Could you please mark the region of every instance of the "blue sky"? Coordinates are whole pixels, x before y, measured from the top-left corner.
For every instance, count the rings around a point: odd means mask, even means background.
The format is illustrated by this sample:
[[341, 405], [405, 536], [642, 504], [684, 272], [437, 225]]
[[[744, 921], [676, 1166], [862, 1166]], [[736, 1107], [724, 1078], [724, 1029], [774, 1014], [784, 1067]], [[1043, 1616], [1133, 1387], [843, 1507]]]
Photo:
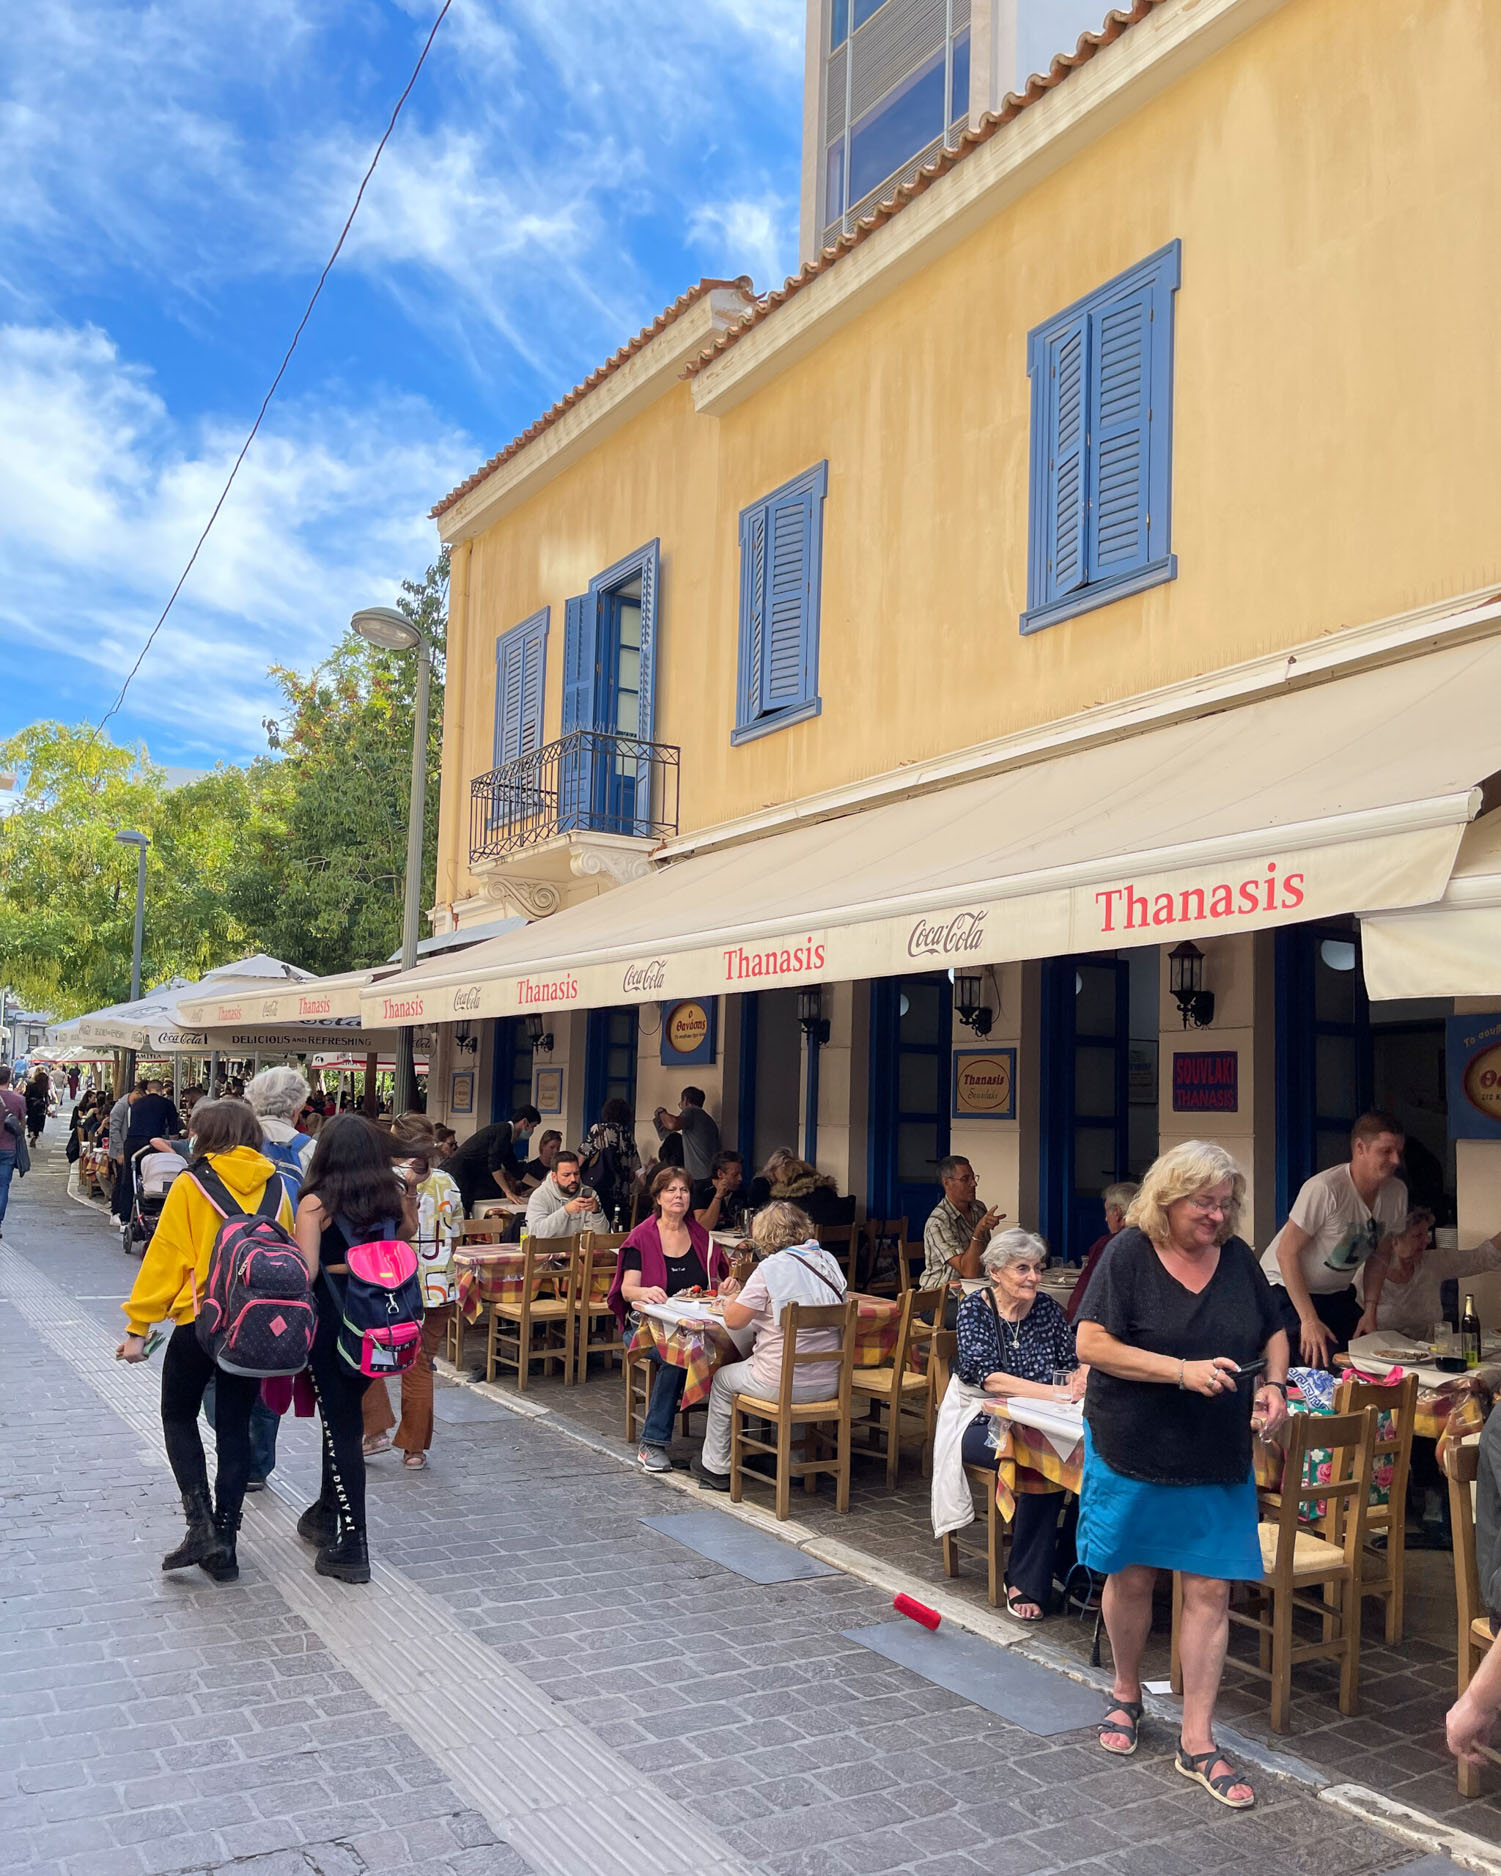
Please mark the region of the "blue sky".
[[[761, 287], [795, 265], [804, 0], [455, 0], [281, 390], [202, 557], [110, 732], [193, 769], [264, 749], [261, 719], [276, 707], [266, 665], [315, 663], [357, 604], [387, 602], [435, 556], [431, 504], [702, 275], [750, 273]], [[95, 719], [105, 710], [181, 568], [348, 210], [359, 178], [436, 12], [438, 0], [156, 0], [150, 5], [55, 0], [0, 10], [0, 625], [6, 644], [0, 739], [36, 718]]]

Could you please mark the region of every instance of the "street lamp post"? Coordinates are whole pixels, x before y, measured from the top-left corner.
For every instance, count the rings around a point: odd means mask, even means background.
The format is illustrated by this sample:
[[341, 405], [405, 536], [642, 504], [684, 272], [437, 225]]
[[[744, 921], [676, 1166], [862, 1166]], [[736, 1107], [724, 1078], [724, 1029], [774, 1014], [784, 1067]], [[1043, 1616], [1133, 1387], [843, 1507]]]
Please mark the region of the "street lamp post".
[[[146, 855], [150, 842], [148, 837], [136, 831], [123, 830], [116, 832], [114, 838], [118, 843], [136, 846], [138, 855], [136, 902], [133, 941], [131, 991], [131, 1002], [137, 1001], [141, 994], [141, 981], [146, 865]], [[126, 1051], [125, 1064], [126, 1087], [134, 1080], [135, 1051]]]
[[[415, 703], [401, 953], [401, 969], [408, 972], [416, 963], [423, 847], [431, 654], [427, 637], [404, 613], [389, 607], [369, 607], [354, 613], [350, 627], [375, 646], [389, 650], [415, 650], [417, 657], [417, 682]], [[416, 1089], [412, 1028], [404, 1026], [398, 1030], [394, 1111], [398, 1114], [415, 1107]]]

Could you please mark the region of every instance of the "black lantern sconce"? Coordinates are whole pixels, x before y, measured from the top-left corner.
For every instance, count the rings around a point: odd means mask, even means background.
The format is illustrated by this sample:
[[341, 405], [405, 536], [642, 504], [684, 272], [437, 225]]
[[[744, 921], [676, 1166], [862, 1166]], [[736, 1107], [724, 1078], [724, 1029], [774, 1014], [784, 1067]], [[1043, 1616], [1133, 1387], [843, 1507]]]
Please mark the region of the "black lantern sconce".
[[803, 1032], [813, 1046], [826, 1046], [830, 1037], [830, 1022], [822, 1015], [822, 990], [819, 985], [798, 990], [798, 1021]]
[[526, 1031], [533, 1053], [551, 1054], [554, 1044], [554, 1038], [552, 1032], [545, 1029], [544, 1020], [540, 1015], [533, 1013], [526, 1017]]
[[478, 1050], [478, 1038], [472, 1032], [469, 1024], [465, 1021], [456, 1027], [454, 1035], [455, 1047], [459, 1052], [473, 1054]]
[[972, 1030], [975, 1035], [982, 1038], [989, 1034], [992, 1026], [992, 1011], [982, 1002], [983, 982], [981, 973], [955, 970], [953, 979], [955, 1011], [961, 1023]]
[[1213, 994], [1203, 988], [1204, 955], [1194, 943], [1185, 940], [1168, 953], [1169, 987], [1181, 1014], [1184, 1027], [1204, 1028], [1213, 1021], [1215, 1000]]

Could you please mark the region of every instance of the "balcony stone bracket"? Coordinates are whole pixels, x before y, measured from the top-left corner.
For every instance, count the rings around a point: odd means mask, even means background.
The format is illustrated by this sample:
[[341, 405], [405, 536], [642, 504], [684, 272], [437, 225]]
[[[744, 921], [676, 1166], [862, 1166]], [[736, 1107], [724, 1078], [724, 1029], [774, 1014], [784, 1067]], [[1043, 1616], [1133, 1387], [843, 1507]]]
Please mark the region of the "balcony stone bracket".
[[[572, 831], [538, 843], [513, 854], [474, 862], [471, 869], [477, 886], [476, 902], [489, 917], [492, 909], [532, 920], [542, 918], [592, 893], [642, 877], [654, 870], [650, 855], [653, 842], [623, 836]], [[588, 882], [589, 890], [583, 890], [573, 882]]]

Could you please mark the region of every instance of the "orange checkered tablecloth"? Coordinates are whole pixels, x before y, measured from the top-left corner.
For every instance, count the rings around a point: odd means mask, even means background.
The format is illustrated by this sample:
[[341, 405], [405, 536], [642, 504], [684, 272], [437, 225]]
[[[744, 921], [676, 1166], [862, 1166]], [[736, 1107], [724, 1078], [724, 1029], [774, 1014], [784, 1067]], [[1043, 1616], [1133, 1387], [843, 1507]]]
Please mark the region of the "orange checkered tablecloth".
[[[656, 1354], [660, 1360], [686, 1370], [688, 1376], [682, 1400], [684, 1410], [707, 1398], [715, 1370], [727, 1360], [742, 1359], [730, 1333], [719, 1320], [707, 1317], [702, 1325], [672, 1325], [642, 1315], [630, 1345], [640, 1352]], [[878, 1365], [893, 1360], [900, 1316], [900, 1303], [892, 1299], [857, 1294], [858, 1316], [853, 1360], [856, 1366]]]
[[[525, 1253], [521, 1247], [505, 1246], [455, 1251], [453, 1260], [459, 1306], [467, 1322], [477, 1321], [487, 1304], [514, 1303], [521, 1301]], [[562, 1294], [562, 1280], [572, 1263], [572, 1251], [562, 1250], [539, 1257], [534, 1263], [534, 1301], [541, 1296]]]

